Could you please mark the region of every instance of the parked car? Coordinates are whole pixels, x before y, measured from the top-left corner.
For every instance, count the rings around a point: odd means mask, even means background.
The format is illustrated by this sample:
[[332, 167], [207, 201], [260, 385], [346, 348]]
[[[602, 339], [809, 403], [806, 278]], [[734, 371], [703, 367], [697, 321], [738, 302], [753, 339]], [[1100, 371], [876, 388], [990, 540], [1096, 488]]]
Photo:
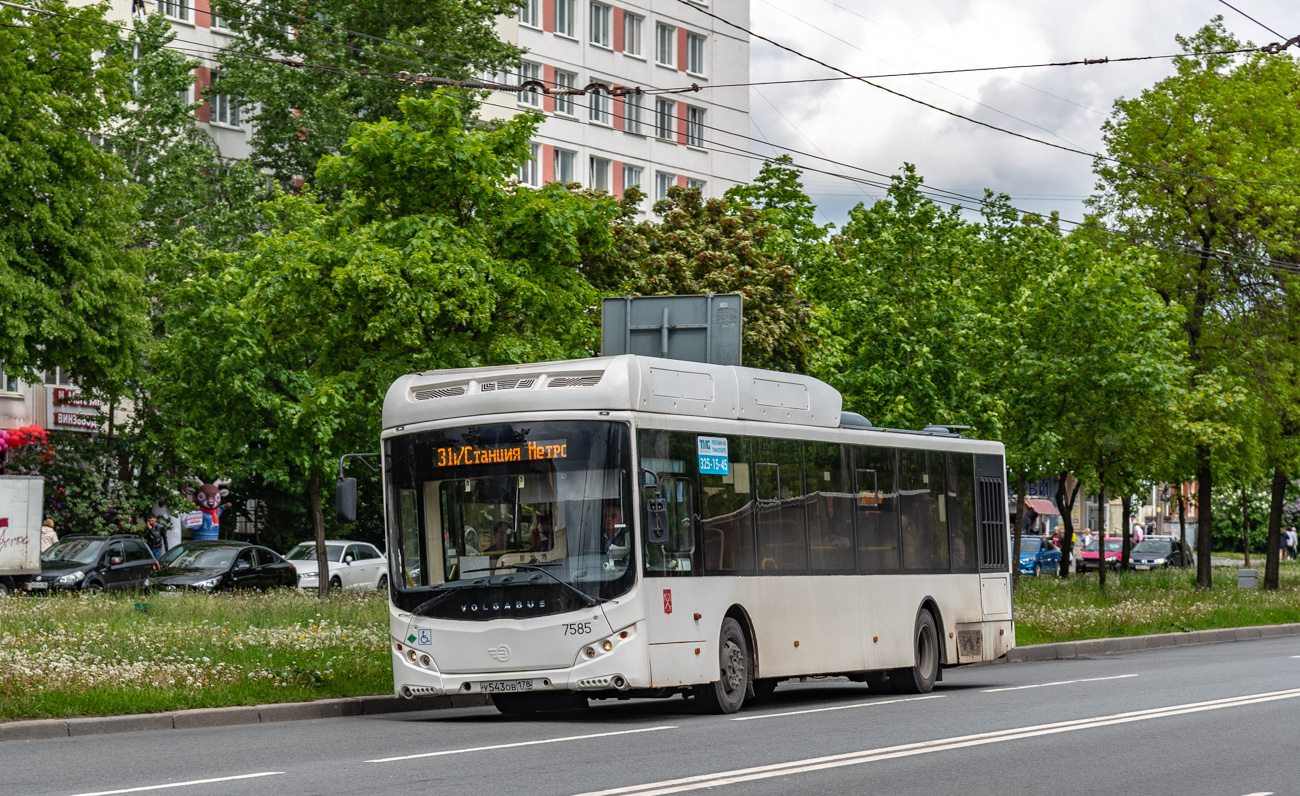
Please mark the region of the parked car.
[[91, 593], [149, 588], [157, 563], [152, 553], [142, 539], [133, 535], [94, 536], [77, 534], [65, 536], [40, 555], [41, 573], [33, 577], [26, 585], [27, 590], [34, 592], [67, 591], [85, 591]]
[[[1182, 548], [1179, 540], [1162, 538], [1152, 539], [1148, 538], [1133, 547], [1130, 556], [1130, 568], [1134, 570], [1148, 570], [1158, 568], [1164, 568], [1180, 565]], [[1188, 566], [1195, 566], [1194, 557], [1190, 549], [1187, 553], [1187, 560]]]
[[1020, 573], [1038, 576], [1044, 571], [1054, 571], [1058, 569], [1061, 556], [1060, 550], [1055, 547], [1051, 540], [1039, 537], [1025, 536], [1021, 538], [1019, 558]]
[[[1082, 550], [1075, 561], [1076, 572], [1082, 574], [1098, 568], [1099, 552], [1099, 540], [1094, 540]], [[1105, 546], [1104, 551], [1106, 565], [1113, 570], [1118, 569], [1122, 552], [1122, 539], [1117, 537], [1107, 537], [1104, 541]]]
[[[325, 545], [331, 589], [362, 588], [387, 589], [388, 579], [386, 558], [378, 549], [367, 543], [344, 540], [326, 540]], [[318, 568], [315, 542], [305, 542], [297, 545], [286, 553], [285, 558], [292, 561], [298, 573], [297, 587], [304, 589], [313, 589], [319, 587]]]
[[296, 573], [292, 564], [270, 549], [236, 541], [191, 541], [181, 544], [164, 554], [155, 582], [158, 589], [171, 592], [189, 589], [212, 591], [243, 589], [265, 589], [295, 586]]

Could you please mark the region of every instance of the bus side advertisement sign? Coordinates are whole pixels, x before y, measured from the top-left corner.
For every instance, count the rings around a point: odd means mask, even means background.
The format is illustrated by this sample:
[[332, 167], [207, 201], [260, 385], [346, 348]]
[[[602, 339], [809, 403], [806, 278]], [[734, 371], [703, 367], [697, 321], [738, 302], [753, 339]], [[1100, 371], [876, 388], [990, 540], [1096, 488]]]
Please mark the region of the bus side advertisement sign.
[[697, 440], [698, 449], [698, 469], [701, 474], [729, 475], [728, 443], [726, 438], [699, 436]]

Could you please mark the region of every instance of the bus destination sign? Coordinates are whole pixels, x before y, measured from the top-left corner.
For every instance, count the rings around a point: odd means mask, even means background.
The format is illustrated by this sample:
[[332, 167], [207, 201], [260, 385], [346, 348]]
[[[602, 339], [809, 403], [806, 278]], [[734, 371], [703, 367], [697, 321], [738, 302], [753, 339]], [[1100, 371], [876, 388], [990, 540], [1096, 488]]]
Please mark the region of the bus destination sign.
[[454, 447], [437, 447], [434, 452], [434, 466], [439, 467], [463, 466], [567, 459], [567, 440], [549, 440], [549, 441], [527, 442], [495, 446], [477, 446], [469, 445]]

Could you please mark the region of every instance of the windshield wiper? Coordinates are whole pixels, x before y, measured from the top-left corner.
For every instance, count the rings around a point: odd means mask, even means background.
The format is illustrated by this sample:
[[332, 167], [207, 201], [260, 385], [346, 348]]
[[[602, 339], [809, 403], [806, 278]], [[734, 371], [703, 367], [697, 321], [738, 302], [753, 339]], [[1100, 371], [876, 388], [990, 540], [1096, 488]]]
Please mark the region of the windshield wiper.
[[461, 574], [486, 571], [493, 572], [498, 569], [520, 569], [539, 572], [552, 578], [556, 582], [578, 595], [584, 602], [589, 607], [598, 605], [602, 600], [595, 598], [560, 578], [552, 572], [543, 567], [560, 562], [547, 562], [547, 564], [528, 564], [524, 563], [503, 565], [495, 567], [488, 567], [465, 571]]

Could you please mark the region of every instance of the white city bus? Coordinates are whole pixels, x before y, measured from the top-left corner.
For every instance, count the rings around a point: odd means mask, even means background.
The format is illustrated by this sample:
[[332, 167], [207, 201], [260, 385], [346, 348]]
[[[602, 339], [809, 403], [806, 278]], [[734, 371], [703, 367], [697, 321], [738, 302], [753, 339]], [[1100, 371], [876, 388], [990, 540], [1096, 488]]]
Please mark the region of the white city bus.
[[946, 666], [993, 660], [1014, 647], [1003, 447], [996, 443], [963, 439], [941, 426], [914, 433], [874, 428], [862, 417], [842, 411], [839, 392], [814, 378], [759, 370], [625, 355], [593, 359], [421, 373], [400, 377], [387, 392], [383, 413], [382, 459], [389, 548], [391, 645], [396, 693], [405, 696], [489, 693], [502, 713], [583, 706], [589, 699], [688, 695], [706, 712], [734, 713], [747, 698], [766, 696], [784, 678], [840, 674], [887, 692], [927, 693]]

